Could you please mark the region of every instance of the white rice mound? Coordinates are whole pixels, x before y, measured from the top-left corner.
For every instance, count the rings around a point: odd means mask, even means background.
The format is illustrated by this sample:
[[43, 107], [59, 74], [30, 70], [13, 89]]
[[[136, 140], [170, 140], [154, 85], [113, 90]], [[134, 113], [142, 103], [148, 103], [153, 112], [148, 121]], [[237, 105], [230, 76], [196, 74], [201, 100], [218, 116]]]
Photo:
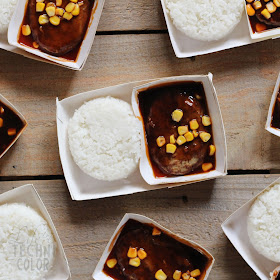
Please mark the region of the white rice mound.
[[76, 110], [68, 125], [68, 136], [70, 149], [75, 163], [87, 174], [97, 179], [102, 180], [111, 181], [126, 178], [134, 171], [137, 166], [140, 156], [140, 123], [133, 114], [131, 106], [127, 102], [110, 97], [95, 99], [86, 103]]
[[205, 41], [212, 41], [221, 39], [230, 34], [239, 22], [240, 22], [244, 8], [244, 0], [169, 0], [165, 0], [168, 12], [174, 24], [177, 28], [188, 36], [195, 39]]
[[260, 194], [251, 207], [248, 218], [247, 223], [248, 234], [250, 239], [251, 243], [258, 252], [267, 258], [275, 262], [280, 262], [280, 185], [278, 184]]
[[45, 279], [44, 277], [52, 267], [55, 255], [55, 249], [56, 245], [50, 229], [46, 221], [33, 209], [23, 204], [13, 203], [0, 206], [0, 280], [14, 280], [18, 279], [23, 280], [41, 280]]
[[17, 2], [17, 0], [0, 0], [0, 34], [4, 34], [7, 33], [9, 24], [12, 16], [14, 12]]

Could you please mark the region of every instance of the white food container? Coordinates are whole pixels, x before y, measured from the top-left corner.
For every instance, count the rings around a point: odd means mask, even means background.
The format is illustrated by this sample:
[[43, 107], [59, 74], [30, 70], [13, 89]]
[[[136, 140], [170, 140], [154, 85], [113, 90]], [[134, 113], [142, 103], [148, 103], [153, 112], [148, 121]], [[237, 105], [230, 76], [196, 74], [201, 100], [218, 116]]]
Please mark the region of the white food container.
[[4, 193], [0, 195], [0, 205], [11, 203], [23, 203], [37, 211], [48, 223], [53, 235], [56, 242], [56, 254], [54, 259], [54, 263], [52, 268], [45, 277], [46, 280], [66, 280], [71, 278], [70, 270], [68, 264], [61, 242], [54, 225], [48, 212], [37, 192], [32, 184], [28, 184]]
[[17, 134], [17, 136], [4, 151], [1, 155], [0, 153], [0, 158], [6, 153], [17, 140], [20, 136], [27, 126], [27, 123], [25, 119], [21, 113], [5, 98], [0, 94], [0, 101], [5, 105], [14, 111], [15, 114], [20, 118], [23, 123], [23, 127]]
[[113, 234], [104, 251], [98, 263], [92, 276], [96, 280], [112, 280], [112, 278], [103, 272], [103, 268], [110, 253], [123, 227], [129, 219], [131, 219], [154, 226], [169, 235], [173, 238], [181, 243], [189, 246], [194, 248], [203, 254], [207, 257], [208, 261], [207, 269], [202, 274], [200, 277], [201, 280], [206, 280], [209, 275], [215, 260], [213, 256], [204, 248], [198, 244], [194, 242], [180, 237], [151, 219], [141, 215], [129, 213], [127, 213], [123, 218]]
[[[266, 130], [273, 134], [277, 136], [280, 136], [280, 129], [272, 127], [271, 124], [273, 115], [274, 107], [276, 104], [277, 95], [278, 95], [280, 88], [280, 73], [279, 73], [277, 81], [273, 92], [269, 108], [268, 113], [267, 119], [265, 127]], [[280, 119], [280, 116], [279, 117]]]
[[222, 228], [225, 234], [236, 249], [243, 258], [248, 264], [256, 273], [259, 278], [263, 280], [269, 280], [270, 274], [279, 264], [268, 259], [262, 255], [258, 253], [251, 243], [248, 235], [247, 226], [247, 220], [249, 213], [249, 211], [256, 198], [266, 190], [270, 188], [274, 185], [280, 183], [280, 178], [271, 184], [256, 196], [249, 201], [232, 214], [222, 225]]
[[[78, 53], [76, 60], [72, 61], [61, 57], [57, 57], [46, 53], [40, 50], [18, 43], [19, 35], [21, 31], [21, 25], [25, 16], [25, 12], [28, 6], [28, 0], [18, 0], [17, 6], [10, 23], [8, 31], [8, 40], [9, 44], [25, 51], [28, 55], [23, 55], [33, 58], [35, 54], [36, 59], [41, 61], [63, 66], [75, 70], [82, 70], [82, 69], [89, 54], [95, 35], [105, 0], [95, 0], [92, 10], [90, 18], [88, 27]], [[17, 54], [19, 52], [16, 50]], [[22, 52], [19, 53], [22, 54]]]
[[[141, 147], [140, 170], [142, 176], [147, 183], [151, 185], [177, 183], [190, 183], [215, 178], [226, 175], [227, 171], [227, 163], [226, 140], [223, 122], [215, 89], [212, 80], [212, 74], [210, 72], [208, 75], [182, 76], [165, 78], [139, 86], [133, 89], [132, 100], [132, 105], [134, 113], [142, 122], [141, 139]], [[149, 157], [149, 152], [144, 125], [144, 122], [139, 107], [138, 94], [142, 91], [154, 86], [174, 83], [179, 82], [183, 82], [186, 81], [202, 82], [204, 89], [210, 117], [211, 117], [212, 123], [211, 127], [216, 148], [216, 169], [211, 171], [197, 174], [181, 176], [161, 177], [156, 177], [153, 170]]]

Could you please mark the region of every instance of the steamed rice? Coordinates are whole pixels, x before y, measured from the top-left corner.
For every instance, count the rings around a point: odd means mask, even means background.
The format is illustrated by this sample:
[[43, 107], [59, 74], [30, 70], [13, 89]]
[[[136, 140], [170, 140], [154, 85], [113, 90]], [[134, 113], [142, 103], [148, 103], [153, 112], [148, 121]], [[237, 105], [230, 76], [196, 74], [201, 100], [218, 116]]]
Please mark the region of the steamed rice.
[[0, 0], [0, 34], [4, 34], [7, 33], [9, 24], [12, 16], [14, 12], [17, 2], [17, 0]]
[[24, 204], [13, 203], [0, 206], [0, 280], [14, 280], [18, 279], [23, 280], [43, 280], [45, 276], [51, 268], [53, 264], [55, 251], [55, 242], [50, 229], [46, 221], [34, 210]]
[[175, 26], [189, 37], [200, 40], [207, 41], [219, 40], [232, 32], [241, 19], [244, 8], [244, 0], [169, 0], [165, 0], [168, 12]]
[[280, 185], [278, 184], [265, 191], [257, 197], [250, 209], [247, 223], [248, 233], [251, 243], [258, 252], [267, 258], [271, 260], [276, 262], [280, 262]]
[[110, 181], [125, 178], [134, 171], [138, 164], [140, 153], [140, 123], [133, 114], [131, 106], [124, 101], [110, 97], [98, 98], [88, 102], [81, 106], [70, 120], [68, 126], [68, 135], [70, 150], [74, 160], [79, 167], [87, 174], [97, 179]]

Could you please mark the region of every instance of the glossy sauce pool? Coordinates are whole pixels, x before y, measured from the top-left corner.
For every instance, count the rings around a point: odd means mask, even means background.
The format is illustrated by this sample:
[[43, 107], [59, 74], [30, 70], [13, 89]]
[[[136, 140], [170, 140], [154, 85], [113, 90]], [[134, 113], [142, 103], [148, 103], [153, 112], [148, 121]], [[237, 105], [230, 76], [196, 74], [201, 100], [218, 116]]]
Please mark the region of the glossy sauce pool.
[[274, 105], [272, 117], [271, 123], [271, 127], [280, 129], [280, 90], [278, 90], [278, 93], [275, 104]]

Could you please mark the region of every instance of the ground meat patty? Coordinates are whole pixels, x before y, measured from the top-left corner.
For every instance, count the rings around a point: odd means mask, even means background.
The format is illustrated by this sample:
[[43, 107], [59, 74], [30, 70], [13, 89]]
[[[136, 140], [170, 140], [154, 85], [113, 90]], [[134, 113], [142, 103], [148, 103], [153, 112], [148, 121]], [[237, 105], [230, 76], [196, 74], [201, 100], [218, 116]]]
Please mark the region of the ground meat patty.
[[[69, 21], [65, 19], [61, 18], [61, 23], [57, 26], [55, 26], [50, 23], [41, 26], [38, 21], [38, 19], [41, 14], [45, 14], [45, 11], [41, 13], [36, 12], [36, 0], [29, 0], [29, 12], [30, 26], [32, 31], [32, 35], [35, 42], [39, 43], [39, 48], [43, 51], [56, 56], [60, 56], [72, 50], [83, 40], [88, 24], [91, 12], [92, 4], [93, 0], [82, 0], [83, 5], [80, 6], [80, 14]], [[64, 8], [71, 1], [63, 0], [61, 7]], [[46, 0], [45, 3], [46, 4], [53, 1]]]

